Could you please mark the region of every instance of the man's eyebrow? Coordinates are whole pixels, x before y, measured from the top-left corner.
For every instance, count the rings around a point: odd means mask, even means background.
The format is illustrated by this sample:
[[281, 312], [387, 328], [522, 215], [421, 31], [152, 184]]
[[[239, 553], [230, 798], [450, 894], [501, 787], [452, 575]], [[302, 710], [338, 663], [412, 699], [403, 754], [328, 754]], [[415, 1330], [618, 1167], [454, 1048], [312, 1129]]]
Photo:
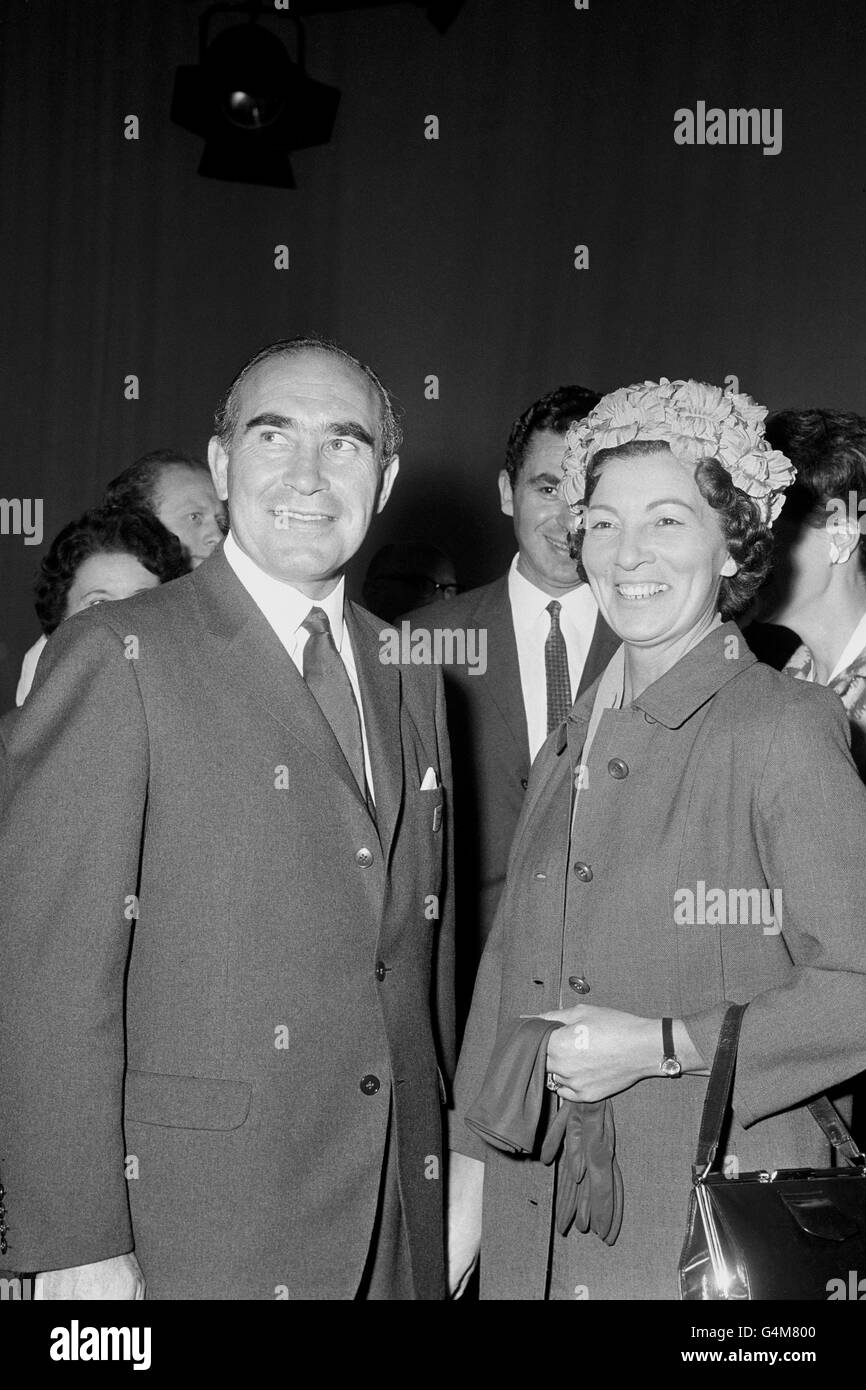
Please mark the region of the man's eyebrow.
[[543, 471], [529, 477], [528, 482], [532, 485], [537, 484], [557, 486], [562, 482], [562, 474], [557, 475], [549, 471]]
[[332, 422], [326, 425], [325, 432], [332, 435], [355, 438], [372, 449], [375, 445], [374, 438], [366, 428], [358, 422], [349, 420]]
[[[375, 440], [366, 427], [356, 421], [337, 421], [328, 423], [323, 427], [326, 434], [355, 438], [372, 449], [375, 445]], [[300, 429], [299, 422], [294, 418], [271, 412], [264, 412], [250, 419], [244, 426], [245, 434], [258, 427], [262, 426], [279, 429]]]
[[259, 426], [268, 426], [274, 428], [297, 428], [298, 422], [293, 418], [270, 412], [264, 412], [250, 419], [244, 427], [244, 434]]

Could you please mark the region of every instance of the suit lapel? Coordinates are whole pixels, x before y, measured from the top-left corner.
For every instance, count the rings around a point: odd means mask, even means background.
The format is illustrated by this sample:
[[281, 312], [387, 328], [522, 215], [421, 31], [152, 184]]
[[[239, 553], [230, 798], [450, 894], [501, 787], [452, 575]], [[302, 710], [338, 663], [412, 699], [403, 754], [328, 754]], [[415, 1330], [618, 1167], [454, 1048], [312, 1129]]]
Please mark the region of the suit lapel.
[[242, 691], [244, 698], [254, 700], [350, 788], [361, 806], [366, 807], [354, 777], [330, 725], [296, 667], [271, 627], [226, 560], [220, 548], [194, 572], [192, 577], [205, 625], [216, 641], [218, 664], [228, 679]]
[[394, 832], [403, 797], [404, 779], [400, 713], [402, 683], [398, 667], [380, 661], [377, 629], [366, 614], [353, 603], [346, 601], [343, 618], [348, 625], [360, 687], [374, 787], [377, 827], [384, 858], [387, 864]]
[[484, 600], [473, 613], [472, 618], [476, 625], [487, 629], [487, 671], [484, 683], [486, 693], [501, 715], [524, 762], [529, 762], [529, 746], [517, 648], [508, 593], [507, 576], [490, 586]]

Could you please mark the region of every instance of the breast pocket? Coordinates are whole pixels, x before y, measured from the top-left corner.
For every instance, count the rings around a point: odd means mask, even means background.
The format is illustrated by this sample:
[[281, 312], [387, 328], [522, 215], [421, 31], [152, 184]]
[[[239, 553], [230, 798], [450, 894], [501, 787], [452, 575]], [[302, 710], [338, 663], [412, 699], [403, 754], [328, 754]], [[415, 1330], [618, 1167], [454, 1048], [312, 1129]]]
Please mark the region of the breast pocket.
[[417, 804], [419, 808], [418, 815], [422, 828], [426, 825], [430, 833], [436, 835], [440, 834], [443, 828], [444, 808], [444, 795], [441, 787], [437, 787], [418, 791]]

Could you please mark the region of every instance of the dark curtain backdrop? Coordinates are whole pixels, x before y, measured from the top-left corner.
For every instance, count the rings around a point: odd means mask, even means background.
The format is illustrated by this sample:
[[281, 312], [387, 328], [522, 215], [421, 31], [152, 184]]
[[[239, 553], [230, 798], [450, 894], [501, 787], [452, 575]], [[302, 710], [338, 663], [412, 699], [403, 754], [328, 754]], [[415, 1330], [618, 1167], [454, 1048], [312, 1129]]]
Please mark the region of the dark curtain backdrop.
[[[406, 412], [403, 470], [393, 498], [354, 565], [354, 588], [373, 549], [395, 538], [430, 538], [453, 551], [463, 583], [483, 582], [504, 568], [512, 552], [509, 524], [498, 512], [496, 478], [510, 422], [534, 397], [567, 380], [607, 389], [649, 376], [738, 377], [741, 388], [775, 407], [805, 403], [865, 410], [863, 241], [866, 146], [862, 0], [594, 0], [581, 12], [568, 0], [470, 0], [444, 37], [408, 3], [308, 18], [308, 65], [312, 75], [344, 92], [333, 143], [295, 156], [295, 192], [213, 182], [196, 176], [201, 141], [168, 122], [174, 67], [195, 61], [201, 0], [4, 0], [0, 25], [0, 171], [2, 175], [3, 385], [1, 497], [42, 497], [46, 543], [66, 521], [97, 500], [107, 479], [146, 449], [171, 445], [203, 453], [217, 396], [245, 357], [272, 338], [313, 330], [334, 337], [377, 367]], [[783, 108], [783, 152], [770, 158], [758, 148], [680, 147], [673, 142], [674, 110], [701, 100], [720, 107]], [[0, 538], [0, 709], [10, 705], [21, 653], [38, 634], [29, 592], [41, 550], [5, 535]], [[140, 377], [141, 399], [125, 401], [122, 382], [129, 372]], [[441, 121], [439, 141], [424, 140], [424, 120], [432, 113]], [[573, 247], [589, 245], [589, 270], [573, 269]], [[122, 138], [128, 113], [141, 120], [137, 143]], [[290, 247], [290, 270], [273, 268], [277, 243]], [[424, 400], [424, 378], [439, 376], [440, 400]]]

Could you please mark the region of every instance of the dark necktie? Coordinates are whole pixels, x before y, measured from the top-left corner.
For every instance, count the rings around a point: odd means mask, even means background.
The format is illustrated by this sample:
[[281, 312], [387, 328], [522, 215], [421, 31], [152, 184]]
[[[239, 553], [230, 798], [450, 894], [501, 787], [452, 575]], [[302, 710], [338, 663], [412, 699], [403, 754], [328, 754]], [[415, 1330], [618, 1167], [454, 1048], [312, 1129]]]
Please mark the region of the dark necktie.
[[561, 631], [559, 620], [561, 605], [557, 600], [551, 600], [546, 609], [550, 615], [550, 629], [545, 645], [545, 665], [547, 700], [547, 730], [548, 734], [565, 720], [572, 706], [572, 701], [566, 644]]
[[303, 653], [303, 672], [305, 680], [332, 729], [353, 774], [363, 797], [371, 805], [366, 779], [362, 733], [360, 715], [352, 686], [345, 666], [336, 648], [327, 615], [323, 609], [314, 606], [302, 624], [309, 634]]

